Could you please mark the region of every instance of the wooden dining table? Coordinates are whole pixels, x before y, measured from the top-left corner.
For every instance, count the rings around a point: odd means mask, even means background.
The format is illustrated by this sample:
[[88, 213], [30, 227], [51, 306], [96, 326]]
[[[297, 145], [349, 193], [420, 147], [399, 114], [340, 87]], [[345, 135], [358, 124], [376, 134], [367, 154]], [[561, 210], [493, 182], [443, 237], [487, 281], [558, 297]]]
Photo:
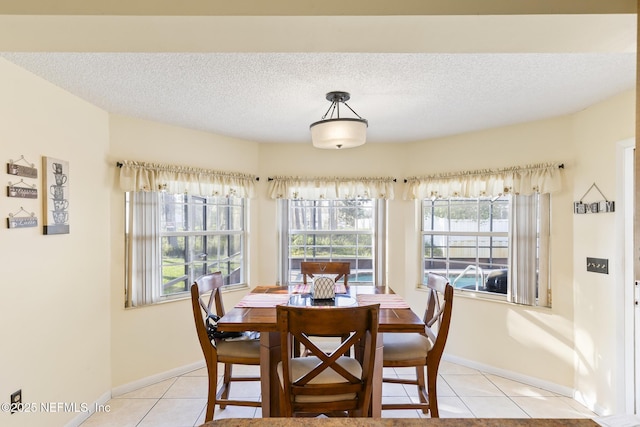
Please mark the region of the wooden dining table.
[[[279, 416], [279, 387], [276, 368], [281, 359], [280, 337], [277, 331], [276, 306], [282, 304], [306, 305], [312, 307], [325, 308], [373, 304], [380, 303], [379, 320], [379, 333], [396, 332], [407, 333], [424, 331], [424, 321], [412, 311], [406, 301], [387, 286], [352, 286], [336, 285], [336, 298], [332, 301], [314, 301], [308, 293], [309, 285], [293, 285], [289, 286], [258, 286], [244, 297], [218, 321], [218, 329], [224, 331], [260, 331], [261, 352], [260, 354], [261, 364], [260, 368], [261, 382], [262, 418]], [[380, 334], [376, 354], [371, 414], [374, 417], [381, 417], [382, 393], [382, 337]]]

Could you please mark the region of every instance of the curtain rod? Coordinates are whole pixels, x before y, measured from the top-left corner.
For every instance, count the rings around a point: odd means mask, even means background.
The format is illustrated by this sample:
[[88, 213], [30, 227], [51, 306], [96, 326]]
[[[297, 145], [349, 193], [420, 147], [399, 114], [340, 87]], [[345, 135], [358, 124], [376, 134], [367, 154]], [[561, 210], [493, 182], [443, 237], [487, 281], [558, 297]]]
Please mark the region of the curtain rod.
[[[562, 163], [557, 166], [559, 170], [560, 169], [564, 169], [565, 165], [564, 167], [564, 163]], [[409, 181], [406, 179], [404, 179], [404, 183], [406, 183]]]
[[[119, 169], [120, 168], [124, 165], [123, 163], [118, 161], [117, 163], [116, 161], [116, 165]], [[258, 181], [261, 179], [258, 177], [256, 177], [256, 181]]]
[[[269, 182], [274, 180], [274, 178], [270, 177], [268, 177], [268, 180]], [[397, 182], [397, 178], [396, 180], [394, 177], [393, 182]], [[356, 179], [358, 178], [353, 178]]]

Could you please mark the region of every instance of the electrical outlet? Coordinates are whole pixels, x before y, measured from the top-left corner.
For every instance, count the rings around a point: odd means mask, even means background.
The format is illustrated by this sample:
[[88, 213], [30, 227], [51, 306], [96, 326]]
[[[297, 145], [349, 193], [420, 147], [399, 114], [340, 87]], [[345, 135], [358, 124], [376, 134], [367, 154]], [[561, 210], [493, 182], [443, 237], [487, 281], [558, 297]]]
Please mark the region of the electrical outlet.
[[22, 403], [22, 396], [21, 389], [11, 394], [10, 401], [10, 412], [11, 414], [15, 413]]

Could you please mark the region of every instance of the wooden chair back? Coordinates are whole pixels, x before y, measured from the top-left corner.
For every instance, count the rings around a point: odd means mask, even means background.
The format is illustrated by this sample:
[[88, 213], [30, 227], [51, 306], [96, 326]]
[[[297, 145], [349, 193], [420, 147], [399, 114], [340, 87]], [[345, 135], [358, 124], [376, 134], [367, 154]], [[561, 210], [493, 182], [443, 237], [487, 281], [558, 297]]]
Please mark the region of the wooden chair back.
[[[337, 308], [328, 308], [277, 306], [277, 323], [281, 338], [282, 357], [281, 368], [281, 409], [286, 417], [299, 413], [328, 413], [345, 411], [353, 416], [368, 417], [371, 400], [373, 375], [378, 328], [379, 304], [359, 307]], [[311, 336], [324, 336], [347, 337], [333, 352], [327, 353], [311, 340]], [[356, 360], [345, 355], [353, 345], [360, 347], [359, 359], [361, 374], [346, 368], [345, 359], [352, 363]], [[309, 352], [309, 356], [298, 358], [292, 357], [294, 342], [301, 342]], [[301, 362], [314, 364], [300, 374], [299, 368]], [[320, 377], [324, 373], [332, 373], [334, 377], [328, 383], [326, 377]], [[297, 374], [292, 376], [294, 370]]]
[[312, 279], [316, 275], [335, 275], [334, 281], [337, 282], [343, 278], [345, 286], [348, 285], [348, 277], [350, 273], [350, 262], [337, 262], [331, 261], [327, 262], [303, 261], [301, 264], [301, 272], [303, 279], [303, 283], [307, 285], [308, 278]]
[[[214, 314], [220, 317], [224, 316], [225, 313], [220, 291], [224, 284], [224, 281], [221, 272], [216, 272], [199, 277], [195, 283], [197, 285], [198, 299], [199, 304], [206, 315]], [[210, 293], [207, 303], [203, 301], [202, 296], [210, 292]], [[193, 295], [193, 289], [192, 291], [192, 297]]]
[[[202, 276], [191, 286], [191, 296], [194, 319], [199, 342], [204, 355], [207, 366], [217, 362], [217, 357], [215, 343], [212, 343], [207, 332], [207, 317], [212, 314], [216, 314], [220, 316], [224, 315], [224, 310], [222, 300], [220, 294], [220, 289], [224, 284], [221, 272], [211, 274]], [[206, 304], [202, 297], [209, 293], [209, 297]]]
[[451, 319], [454, 288], [446, 277], [432, 273], [428, 273], [427, 282], [427, 287], [429, 291], [427, 299], [427, 304], [423, 320], [425, 324], [425, 332], [429, 338], [433, 342], [433, 346], [429, 353], [428, 358], [433, 359], [437, 358], [437, 363], [434, 359], [430, 362], [439, 364], [441, 358], [443, 354], [449, 331]]

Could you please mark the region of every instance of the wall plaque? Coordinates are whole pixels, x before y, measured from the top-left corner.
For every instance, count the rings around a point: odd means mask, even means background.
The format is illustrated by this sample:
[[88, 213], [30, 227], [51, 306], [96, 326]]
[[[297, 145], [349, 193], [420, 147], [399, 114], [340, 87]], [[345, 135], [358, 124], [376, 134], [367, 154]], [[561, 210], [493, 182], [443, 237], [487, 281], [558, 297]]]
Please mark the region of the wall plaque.
[[43, 232], [46, 235], [61, 234], [69, 234], [70, 230], [69, 219], [69, 162], [49, 157], [42, 156], [43, 168]]
[[[615, 212], [615, 202], [607, 200], [607, 199], [600, 190], [594, 182], [592, 185], [578, 202], [574, 202], [574, 213], [576, 214], [599, 213]], [[595, 188], [604, 199], [604, 200], [592, 202], [583, 202], [583, 200], [592, 189]]]
[[[7, 164], [7, 174], [30, 178], [38, 178], [37, 170], [32, 163], [27, 162], [23, 155], [15, 162], [11, 159]], [[16, 163], [22, 161], [24, 161], [28, 165], [21, 165]]]
[[[10, 181], [7, 187], [7, 197], [37, 199], [38, 193], [35, 183], [34, 185], [30, 185], [21, 180], [19, 183], [13, 184]], [[25, 186], [20, 186], [21, 183]]]
[[[7, 221], [7, 225], [9, 229], [36, 227], [38, 224], [37, 217], [35, 217], [35, 213], [30, 213], [26, 211], [21, 207], [19, 211], [14, 214], [9, 214]], [[26, 216], [15, 216], [21, 212], [25, 212]]]

